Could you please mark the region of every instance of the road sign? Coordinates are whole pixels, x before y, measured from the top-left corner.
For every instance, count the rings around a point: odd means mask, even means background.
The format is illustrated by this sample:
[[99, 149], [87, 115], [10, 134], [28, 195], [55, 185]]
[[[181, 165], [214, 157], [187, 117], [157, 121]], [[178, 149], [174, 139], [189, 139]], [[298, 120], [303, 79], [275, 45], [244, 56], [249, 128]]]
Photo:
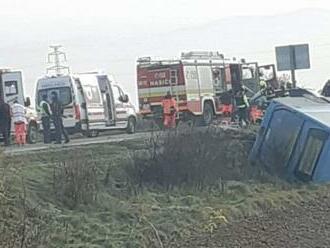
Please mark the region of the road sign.
[[309, 49], [309, 45], [307, 44], [303, 44], [301, 45], [295, 45], [276, 47], [276, 53], [277, 67], [278, 71], [284, 71], [300, 69], [309, 69], [310, 67]]
[[295, 69], [310, 69], [311, 65], [310, 67], [309, 47], [308, 44], [303, 44], [305, 45], [298, 45], [294, 46], [295, 62]]
[[276, 51], [277, 69], [279, 71], [291, 71], [292, 77], [292, 81], [294, 88], [296, 85], [295, 74], [295, 70], [300, 69], [309, 69], [310, 67], [309, 45], [307, 44], [301, 44], [299, 45], [293, 45], [276, 47], [275, 50]]

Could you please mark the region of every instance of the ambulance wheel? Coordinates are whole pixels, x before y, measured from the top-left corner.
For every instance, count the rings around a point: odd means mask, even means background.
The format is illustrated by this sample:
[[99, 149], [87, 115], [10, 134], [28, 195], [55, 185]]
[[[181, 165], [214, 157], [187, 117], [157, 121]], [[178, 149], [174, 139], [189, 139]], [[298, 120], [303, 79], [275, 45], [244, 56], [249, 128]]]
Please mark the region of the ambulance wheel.
[[35, 144], [37, 142], [38, 134], [38, 129], [36, 124], [35, 123], [31, 123], [30, 125], [29, 123], [27, 137], [27, 142], [30, 144]]
[[129, 117], [126, 131], [127, 133], [132, 134], [136, 132], [136, 119], [133, 117]]
[[213, 117], [214, 114], [212, 105], [208, 102], [207, 101], [204, 105], [203, 113], [202, 118], [203, 124], [204, 126], [208, 126], [212, 123]]

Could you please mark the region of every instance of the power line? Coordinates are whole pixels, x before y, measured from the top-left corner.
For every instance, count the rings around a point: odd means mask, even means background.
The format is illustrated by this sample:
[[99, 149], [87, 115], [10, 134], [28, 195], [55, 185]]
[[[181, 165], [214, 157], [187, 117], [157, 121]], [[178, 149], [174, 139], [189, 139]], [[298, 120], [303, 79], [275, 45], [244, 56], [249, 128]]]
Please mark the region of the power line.
[[56, 75], [58, 76], [62, 75], [62, 71], [66, 71], [69, 75], [70, 71], [70, 70], [68, 66], [65, 66], [60, 63], [62, 62], [66, 62], [66, 55], [64, 52], [60, 51], [61, 45], [52, 45], [54, 46], [50, 46], [50, 47], [53, 51], [48, 54], [48, 63], [54, 63], [54, 65], [47, 68], [47, 74], [52, 71], [55, 71]]

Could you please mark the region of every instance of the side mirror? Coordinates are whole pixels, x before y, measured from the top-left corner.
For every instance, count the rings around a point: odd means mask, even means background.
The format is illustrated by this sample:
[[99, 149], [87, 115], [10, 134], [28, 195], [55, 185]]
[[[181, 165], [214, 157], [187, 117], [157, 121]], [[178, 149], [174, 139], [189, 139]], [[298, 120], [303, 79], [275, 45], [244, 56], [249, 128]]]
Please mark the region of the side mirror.
[[30, 107], [31, 105], [31, 101], [30, 97], [27, 97], [24, 104], [26, 108], [27, 107]]
[[126, 95], [121, 95], [119, 98], [119, 99], [121, 102], [125, 103], [129, 102], [129, 98], [128, 95], [124, 94]]

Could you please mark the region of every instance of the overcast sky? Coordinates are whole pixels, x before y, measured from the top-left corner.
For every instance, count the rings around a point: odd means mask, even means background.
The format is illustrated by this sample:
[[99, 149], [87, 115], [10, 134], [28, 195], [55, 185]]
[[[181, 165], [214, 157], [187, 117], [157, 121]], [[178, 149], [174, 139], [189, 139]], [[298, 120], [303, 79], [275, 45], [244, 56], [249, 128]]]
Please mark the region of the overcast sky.
[[[239, 57], [242, 50], [253, 60], [257, 59], [264, 63], [274, 63], [274, 45], [285, 44], [292, 42], [311, 42], [312, 46], [328, 43], [330, 36], [326, 30], [330, 30], [329, 22], [322, 26], [324, 22], [322, 18], [314, 24], [317, 34], [312, 33], [314, 27], [308, 27], [310, 36], [306, 38], [303, 36], [305, 24], [300, 25], [297, 37], [287, 37], [274, 43], [277, 34], [282, 35], [281, 26], [286, 34], [290, 34], [290, 30], [286, 30], [286, 23], [274, 18], [279, 25], [278, 30], [266, 31], [259, 35], [258, 29], [251, 38], [244, 28], [244, 21], [240, 32], [230, 29], [245, 18], [236, 18], [236, 16], [259, 16], [258, 23], [250, 22], [250, 29], [257, 27], [261, 29], [270, 29], [274, 27], [263, 27], [261, 15], [276, 16], [304, 9], [317, 9], [330, 10], [330, 0], [237, 0], [233, 1], [223, 0], [88, 0], [0, 0], [0, 66], [22, 69], [26, 79], [25, 87], [28, 95], [33, 95], [36, 79], [44, 74], [46, 66], [47, 47], [52, 44], [63, 44], [68, 55], [70, 66], [77, 72], [88, 70], [101, 69], [113, 73], [118, 80], [123, 83], [131, 95], [135, 95], [135, 62], [137, 57], [145, 55], [171, 57], [179, 55], [181, 51], [189, 49], [206, 49], [222, 51], [226, 54], [232, 52]], [[319, 87], [328, 76], [328, 69], [330, 65], [328, 47], [324, 47], [315, 52], [315, 56], [321, 56], [324, 61], [312, 64], [318, 73], [308, 72], [299, 72], [300, 79], [305, 80], [308, 86]], [[303, 21], [310, 23], [308, 15], [303, 14]], [[228, 17], [229, 24], [217, 22]], [[242, 41], [238, 42], [243, 36], [249, 43]], [[210, 25], [215, 31], [206, 31]], [[268, 35], [266, 42], [260, 42], [266, 37], [261, 35]], [[220, 24], [222, 29], [217, 31]], [[329, 16], [327, 11], [324, 16]]]
[[[6, 16], [21, 21], [31, 18], [46, 17], [51, 20], [55, 17], [68, 17], [85, 19], [91, 17], [105, 17], [115, 19], [121, 19], [125, 22], [131, 23], [148, 21], [152, 20], [154, 23], [161, 22], [165, 22], [171, 25], [176, 24], [194, 24], [203, 23], [225, 17], [239, 15], [272, 15], [279, 14], [305, 8], [317, 8], [330, 9], [330, 5], [328, 0], [277, 0], [273, 1], [259, 0], [238, 0], [234, 1], [222, 0], [87, 0], [89, 1], [81, 0], [0, 0], [1, 5], [0, 12], [1, 16]], [[47, 20], [44, 20], [44, 24], [47, 24]]]

